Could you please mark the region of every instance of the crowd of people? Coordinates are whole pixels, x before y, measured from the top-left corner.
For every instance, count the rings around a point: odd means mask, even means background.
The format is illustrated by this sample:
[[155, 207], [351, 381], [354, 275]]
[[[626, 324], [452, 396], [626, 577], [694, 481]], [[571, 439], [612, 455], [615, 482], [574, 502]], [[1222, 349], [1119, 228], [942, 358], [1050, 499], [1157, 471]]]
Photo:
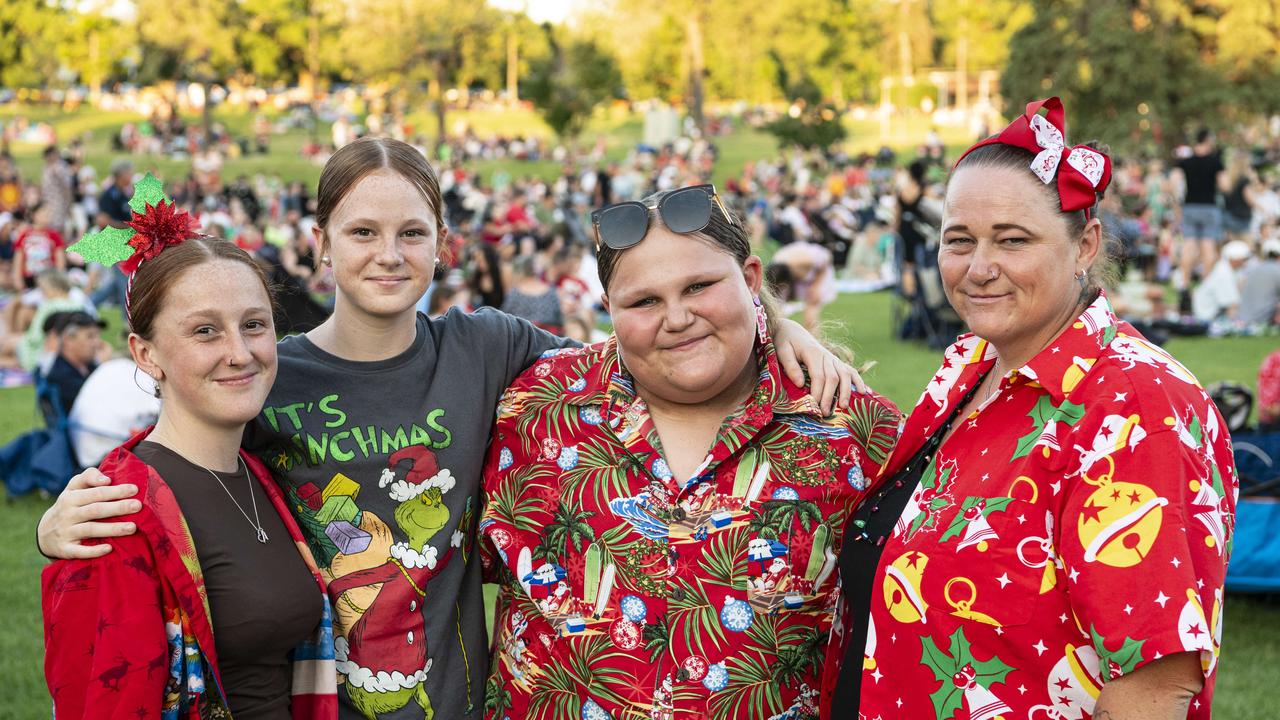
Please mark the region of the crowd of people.
[[[126, 267], [130, 354], [163, 401], [158, 421], [71, 482], [39, 524], [41, 550], [60, 559], [44, 570], [46, 677], [60, 718], [119, 713], [278, 718], [485, 716], [838, 718], [970, 716], [1208, 718], [1213, 704], [1226, 569], [1233, 545], [1237, 481], [1225, 420], [1194, 376], [1118, 314], [1104, 288], [1121, 262], [1149, 272], [1107, 232], [1104, 198], [1120, 172], [1101, 148], [1065, 143], [1065, 108], [1056, 97], [1032, 103], [1005, 130], [965, 151], [944, 186], [938, 147], [900, 171], [892, 158], [797, 157], [752, 165], [718, 190], [706, 182], [717, 151], [704, 140], [638, 153], [615, 166], [572, 165], [556, 180], [482, 181], [451, 162], [439, 174], [413, 145], [384, 137], [353, 140], [326, 161], [309, 215], [313, 275], [332, 277], [333, 311], [307, 333], [275, 339], [295, 318], [273, 318], [267, 226], [279, 222], [268, 195], [226, 197], [225, 227], [200, 195], [180, 202], [216, 233], [137, 203], [127, 252], [94, 235], [85, 253]], [[908, 301], [935, 282], [970, 333], [955, 339], [909, 414], [867, 389], [803, 327], [784, 319], [773, 289], [818, 308], [848, 277], [851, 257], [875, 251], [875, 281], [891, 281]], [[603, 309], [611, 330], [590, 346], [559, 333]], [[500, 597], [487, 643], [481, 581], [498, 584]], [[910, 256], [896, 241], [906, 222], [921, 236]], [[418, 311], [484, 304], [523, 313]], [[755, 253], [769, 238], [783, 247], [770, 267]], [[911, 288], [883, 272], [915, 271]]]
[[[0, 154], [0, 290], [7, 298], [0, 335], [0, 368], [35, 369], [33, 345], [53, 345], [34, 322], [47, 295], [50, 306], [72, 303], [93, 316], [101, 303], [121, 304], [125, 278], [117, 271], [85, 264], [65, 252], [70, 240], [90, 231], [124, 226], [130, 219], [129, 197], [150, 152], [191, 159], [187, 177], [169, 179], [169, 192], [209, 233], [232, 240], [262, 261], [283, 289], [281, 327], [303, 332], [323, 320], [332, 303], [333, 280], [319, 262], [313, 237], [315, 202], [307, 185], [272, 175], [223, 177], [223, 162], [228, 155], [267, 148], [274, 126], [260, 117], [251, 141], [158, 111], [144, 122], [126, 124], [114, 142], [121, 153], [101, 180], [85, 160], [82, 142], [48, 146], [41, 177], [22, 178], [8, 154]], [[600, 285], [595, 278], [591, 209], [667, 189], [710, 181], [718, 151], [711, 140], [682, 137], [662, 148], [639, 146], [620, 158], [608, 158], [602, 141], [579, 152], [524, 137], [482, 138], [467, 130], [436, 151], [452, 253], [420, 309], [441, 313], [452, 307], [498, 307], [585, 342], [598, 337]], [[1280, 173], [1275, 172], [1280, 149], [1275, 143], [1218, 149], [1215, 136], [1203, 130], [1170, 158], [1117, 158], [1113, 188], [1099, 208], [1107, 231], [1121, 239], [1125, 264], [1112, 296], [1118, 313], [1156, 335], [1272, 333], [1280, 320]], [[796, 153], [749, 162], [718, 188], [725, 204], [745, 219], [752, 246], [773, 259], [766, 272], [790, 311], [800, 311], [811, 328], [839, 290], [893, 287], [908, 301], [937, 287], [932, 270], [949, 160], [935, 133], [910, 158], [885, 149], [876, 154]], [[552, 180], [502, 169], [484, 178], [472, 170], [472, 159], [541, 159], [557, 160], [564, 170]], [[402, 134], [413, 129], [372, 114], [360, 124], [338, 117], [329, 151], [364, 134]], [[910, 319], [894, 330], [904, 337], [920, 336]], [[25, 377], [10, 370], [4, 377], [13, 383]]]

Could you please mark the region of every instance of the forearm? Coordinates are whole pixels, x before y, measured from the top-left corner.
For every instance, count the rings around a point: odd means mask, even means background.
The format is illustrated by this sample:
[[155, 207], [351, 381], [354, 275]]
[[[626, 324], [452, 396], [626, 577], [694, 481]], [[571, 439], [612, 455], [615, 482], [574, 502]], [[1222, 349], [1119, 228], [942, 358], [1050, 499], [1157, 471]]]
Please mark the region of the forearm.
[[1092, 714], [1093, 720], [1185, 720], [1191, 701], [1203, 686], [1203, 678], [1197, 653], [1188, 652], [1165, 657], [1105, 684]]

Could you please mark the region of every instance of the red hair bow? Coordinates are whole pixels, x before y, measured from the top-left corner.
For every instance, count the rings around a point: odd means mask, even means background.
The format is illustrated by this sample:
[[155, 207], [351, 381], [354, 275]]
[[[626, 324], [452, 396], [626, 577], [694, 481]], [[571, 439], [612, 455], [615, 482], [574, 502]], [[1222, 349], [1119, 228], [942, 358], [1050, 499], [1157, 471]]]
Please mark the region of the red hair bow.
[[[1085, 211], [1086, 215], [1096, 202], [1098, 194], [1104, 192], [1110, 182], [1112, 169], [1110, 157], [1084, 145], [1067, 147], [1065, 140], [1065, 112], [1060, 98], [1055, 97], [1028, 103], [1024, 114], [1014, 120], [996, 136], [979, 142], [967, 150], [957, 163], [974, 150], [980, 147], [997, 143], [1022, 148], [1036, 154], [1029, 168], [1047, 185], [1056, 178], [1061, 207], [1064, 212]], [[1047, 111], [1045, 115], [1038, 114], [1042, 108]]]

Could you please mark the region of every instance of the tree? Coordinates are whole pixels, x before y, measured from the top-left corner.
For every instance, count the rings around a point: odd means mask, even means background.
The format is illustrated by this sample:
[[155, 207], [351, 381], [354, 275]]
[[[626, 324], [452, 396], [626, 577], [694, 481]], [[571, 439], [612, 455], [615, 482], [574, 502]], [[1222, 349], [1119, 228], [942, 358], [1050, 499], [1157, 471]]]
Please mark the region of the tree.
[[207, 131], [211, 125], [211, 102], [208, 91], [211, 84], [231, 76], [238, 66], [236, 41], [239, 27], [238, 5], [217, 0], [188, 0], [180, 4], [165, 0], [137, 0], [138, 34], [144, 45], [143, 52], [144, 58], [154, 53], [160, 65], [152, 67], [158, 76], [166, 79], [183, 78], [201, 85], [204, 91], [203, 119]]
[[778, 62], [778, 85], [785, 88], [791, 104], [787, 114], [765, 125], [765, 130], [776, 137], [780, 144], [794, 146], [804, 149], [825, 149], [844, 139], [846, 132], [838, 111], [830, 103], [824, 102], [820, 90], [809, 77], [804, 76], [793, 82], [782, 63]]
[[469, 38], [500, 34], [500, 14], [483, 2], [453, 2], [446, 0], [364, 0], [348, 3], [341, 34], [341, 45], [346, 77], [352, 80], [383, 82], [387, 87], [397, 86], [415, 88], [425, 84], [435, 112], [438, 137], [442, 142], [446, 134], [446, 89], [453, 84], [465, 60]]
[[295, 81], [308, 66], [311, 37], [312, 3], [307, 0], [239, 0], [244, 26], [237, 39], [238, 53], [242, 60], [244, 70], [250, 73], [259, 81]]
[[603, 102], [621, 96], [622, 78], [613, 56], [603, 50], [595, 40], [575, 37], [563, 42], [556, 37], [556, 31], [548, 24], [543, 27], [550, 49], [548, 54], [531, 62], [530, 74], [526, 82], [526, 93], [549, 126], [561, 137], [574, 137], [580, 132], [596, 107]]
[[[1085, 0], [1032, 0], [1033, 19], [1011, 37], [1009, 62], [1002, 78], [1002, 93], [1014, 112], [1031, 99], [1057, 94], [1068, 104], [1072, 126], [1068, 139], [1076, 143], [1096, 136], [1128, 151], [1159, 143], [1167, 148], [1183, 140], [1189, 130], [1198, 125], [1220, 126], [1234, 124], [1259, 111], [1272, 111], [1280, 105], [1276, 58], [1280, 35], [1269, 0], [1211, 0], [1151, 0], [1135, 4], [1096, 3]], [[1234, 35], [1243, 32], [1240, 27], [1268, 17], [1273, 19], [1250, 30], [1244, 43]]]
[[0, 85], [12, 87], [41, 87], [60, 69], [56, 51], [67, 12], [59, 6], [40, 0], [6, 0], [0, 3]]

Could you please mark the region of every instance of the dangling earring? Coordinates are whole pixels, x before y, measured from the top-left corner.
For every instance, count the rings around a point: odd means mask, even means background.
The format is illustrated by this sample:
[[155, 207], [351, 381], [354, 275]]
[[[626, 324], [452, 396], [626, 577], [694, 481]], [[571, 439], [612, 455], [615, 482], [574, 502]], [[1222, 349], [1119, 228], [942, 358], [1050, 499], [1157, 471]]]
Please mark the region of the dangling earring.
[[1082, 291], [1087, 288], [1087, 270], [1082, 269], [1076, 274], [1076, 279], [1080, 286]]
[[137, 375], [139, 367], [135, 365], [133, 376], [135, 384], [139, 389], [145, 393], [153, 395], [155, 398], [160, 399], [160, 391], [159, 380], [149, 373], [146, 373], [149, 378], [153, 380], [154, 385], [151, 390], [142, 387], [138, 380]]
[[331, 266], [331, 257], [327, 254], [323, 254], [321, 258], [321, 263], [326, 266]]
[[758, 337], [761, 343], [765, 343], [769, 340], [768, 327], [768, 318], [763, 304], [759, 296], [753, 296], [753, 302], [755, 307], [756, 313]]

